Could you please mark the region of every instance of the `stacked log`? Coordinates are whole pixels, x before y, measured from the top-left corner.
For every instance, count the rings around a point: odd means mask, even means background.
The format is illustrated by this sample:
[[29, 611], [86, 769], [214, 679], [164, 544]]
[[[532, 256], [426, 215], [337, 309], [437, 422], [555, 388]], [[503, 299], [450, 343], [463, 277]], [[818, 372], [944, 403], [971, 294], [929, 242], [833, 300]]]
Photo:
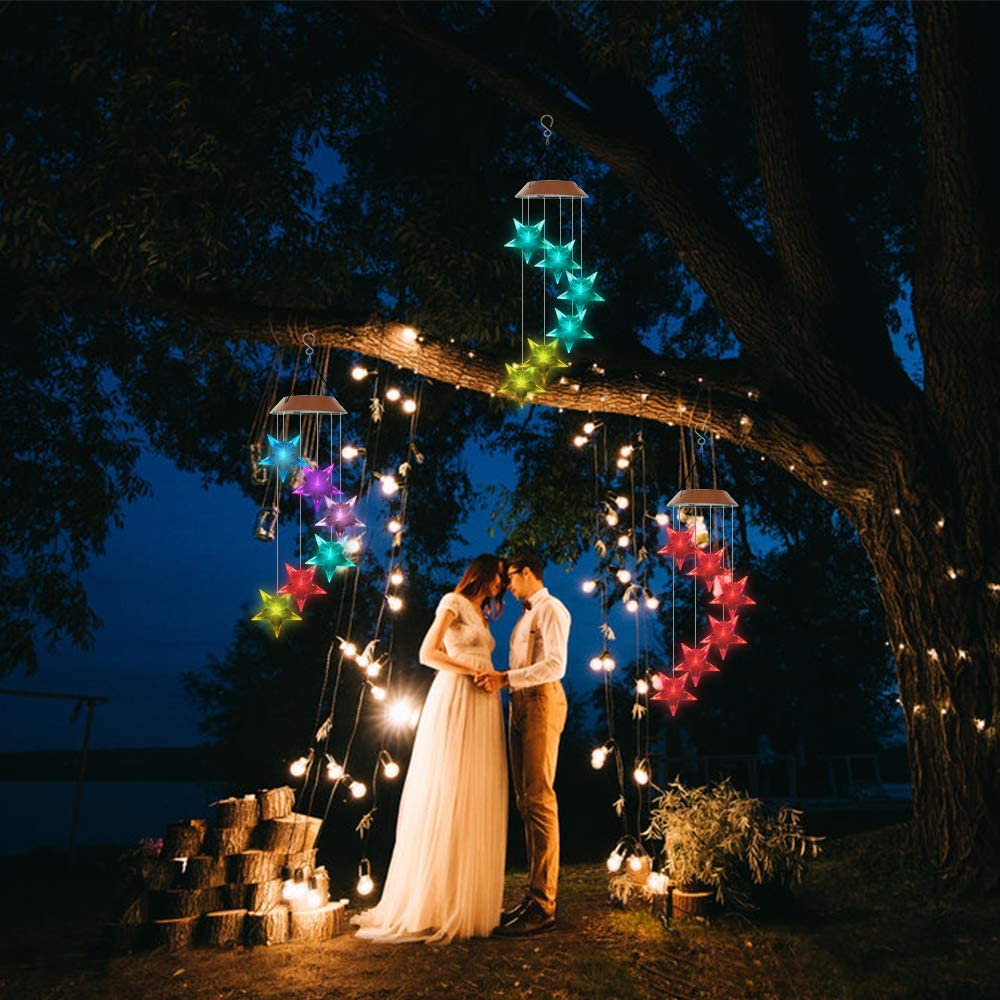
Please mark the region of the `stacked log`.
[[225, 885], [227, 881], [227, 864], [225, 859], [209, 855], [196, 855], [188, 858], [183, 880], [186, 887], [194, 889]]
[[279, 788], [262, 790], [257, 793], [257, 799], [260, 810], [260, 820], [264, 821], [281, 818], [288, 815], [294, 810], [295, 793], [290, 787], [284, 786]]
[[168, 825], [160, 855], [161, 858], [180, 858], [198, 854], [204, 841], [207, 830], [207, 822], [202, 819], [192, 819]]
[[327, 940], [344, 929], [344, 919], [345, 901], [330, 902], [316, 909], [295, 911], [290, 912], [290, 941], [311, 942]]
[[152, 943], [154, 947], [164, 947], [171, 951], [186, 949], [194, 943], [197, 925], [200, 918], [195, 916], [174, 919], [154, 920], [150, 926]]
[[204, 913], [202, 920], [201, 929], [202, 938], [205, 944], [218, 946], [240, 944], [243, 940], [245, 919], [248, 912], [244, 909], [232, 909]]
[[218, 827], [209, 831], [204, 846], [205, 853], [222, 856], [242, 853], [249, 848], [254, 828], [250, 826], [234, 826], [230, 827]]
[[257, 844], [263, 850], [287, 853], [294, 853], [312, 850], [318, 837], [322, 823], [321, 819], [303, 814], [291, 813], [283, 817], [262, 821], [257, 830]]
[[277, 907], [258, 911], [249, 911], [246, 916], [245, 927], [247, 945], [268, 945], [285, 943], [289, 940], [290, 926], [290, 914], [288, 909], [282, 905]]
[[243, 904], [249, 911], [265, 911], [281, 905], [282, 899], [283, 882], [280, 878], [263, 882], [247, 884], [241, 887], [244, 891]]
[[213, 804], [216, 810], [216, 823], [218, 828], [246, 827], [251, 828], [257, 825], [260, 817], [260, 809], [256, 796], [245, 796], [240, 798], [235, 797], [219, 800]]
[[234, 883], [258, 883], [280, 878], [284, 864], [284, 858], [263, 850], [253, 849], [239, 854], [230, 856], [226, 859], [227, 867], [227, 881]]

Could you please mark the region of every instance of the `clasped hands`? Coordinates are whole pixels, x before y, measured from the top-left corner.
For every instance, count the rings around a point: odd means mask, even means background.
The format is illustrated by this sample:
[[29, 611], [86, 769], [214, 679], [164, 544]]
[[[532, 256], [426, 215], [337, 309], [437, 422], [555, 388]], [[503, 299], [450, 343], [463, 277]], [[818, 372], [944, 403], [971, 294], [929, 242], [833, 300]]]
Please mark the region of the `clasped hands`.
[[498, 671], [492, 670], [474, 675], [474, 682], [477, 686], [488, 694], [492, 694], [504, 687], [509, 686], [509, 678], [506, 671]]

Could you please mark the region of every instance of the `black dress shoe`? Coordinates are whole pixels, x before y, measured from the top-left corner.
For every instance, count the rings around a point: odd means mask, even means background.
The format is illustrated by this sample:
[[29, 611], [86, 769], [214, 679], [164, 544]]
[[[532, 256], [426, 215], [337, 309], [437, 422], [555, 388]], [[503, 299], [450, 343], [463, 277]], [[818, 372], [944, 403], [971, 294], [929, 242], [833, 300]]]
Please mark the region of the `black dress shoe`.
[[510, 910], [505, 910], [501, 911], [499, 922], [499, 926], [503, 926], [510, 923], [517, 918], [532, 901], [532, 897], [526, 895]]
[[531, 899], [517, 917], [508, 923], [500, 925], [494, 933], [499, 936], [510, 937], [530, 936], [553, 930], [556, 926], [556, 919], [554, 914], [547, 914], [536, 901]]

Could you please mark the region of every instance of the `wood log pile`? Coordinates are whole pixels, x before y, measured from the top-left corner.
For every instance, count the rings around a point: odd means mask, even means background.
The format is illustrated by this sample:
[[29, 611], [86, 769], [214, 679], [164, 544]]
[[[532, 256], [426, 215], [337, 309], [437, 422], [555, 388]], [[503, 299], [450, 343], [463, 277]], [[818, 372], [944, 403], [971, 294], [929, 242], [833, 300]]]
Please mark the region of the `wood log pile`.
[[294, 812], [295, 792], [287, 786], [215, 802], [215, 826], [200, 818], [168, 825], [160, 857], [149, 864], [145, 872], [145, 896], [139, 911], [148, 915], [147, 938], [153, 945], [178, 950], [195, 945], [230, 946], [325, 940], [347, 930], [346, 901], [330, 902], [328, 872], [317, 864], [316, 844], [322, 820]]

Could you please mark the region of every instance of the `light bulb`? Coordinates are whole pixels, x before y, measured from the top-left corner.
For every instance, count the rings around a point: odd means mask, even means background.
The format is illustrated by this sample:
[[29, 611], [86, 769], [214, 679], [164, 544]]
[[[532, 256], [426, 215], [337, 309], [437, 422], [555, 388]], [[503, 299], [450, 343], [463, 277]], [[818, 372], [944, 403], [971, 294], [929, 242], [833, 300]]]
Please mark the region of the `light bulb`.
[[631, 871], [636, 872], [640, 871], [642, 867], [642, 860], [638, 855], [634, 854], [629, 856], [628, 861], [628, 866]]
[[620, 510], [624, 510], [628, 508], [630, 502], [628, 498], [624, 496], [618, 496], [615, 500], [615, 504]]
[[388, 709], [388, 716], [391, 723], [397, 726], [402, 726], [406, 724], [409, 718], [411, 710], [411, 706], [405, 701], [401, 700], [397, 700], [390, 705]]
[[397, 533], [401, 530], [402, 526], [401, 522], [398, 519], [394, 518], [388, 521], [386, 526], [388, 531], [393, 534]]
[[985, 719], [980, 718], [976, 718], [974, 721], [975, 729], [976, 727], [977, 732], [983, 732], [986, 727], [986, 723]]
[[355, 537], [347, 540], [344, 546], [345, 551], [349, 554], [355, 554], [359, 552], [361, 548], [360, 540]]
[[391, 402], [397, 402], [401, 397], [401, 391], [396, 387], [389, 387], [385, 393], [385, 398]]
[[399, 489], [398, 483], [394, 476], [390, 475], [383, 475], [381, 478], [381, 489], [384, 495], [389, 496], [396, 494]]
[[322, 894], [316, 889], [308, 890], [307, 897], [307, 902], [310, 909], [318, 909], [322, 904]]
[[596, 589], [598, 583], [594, 580], [587, 580], [583, 582], [582, 587], [583, 592], [587, 594], [593, 593]]
[[360, 781], [354, 780], [349, 784], [349, 791], [353, 798], [358, 799], [362, 798], [366, 793], [367, 789], [364, 783]]
[[590, 667], [593, 671], [598, 672], [602, 671], [604, 667], [603, 661], [603, 657], [599, 656], [596, 656], [590, 659]]
[[605, 516], [605, 520], [608, 525], [612, 527], [616, 526], [619, 522], [619, 518], [617, 514], [613, 511], [609, 511]]
[[592, 434], [596, 428], [595, 422], [589, 421], [583, 425], [583, 430], [586, 435]]
[[652, 595], [651, 595], [646, 598], [645, 602], [645, 606], [650, 610], [656, 610], [660, 606], [660, 602], [658, 598]]
[[629, 445], [621, 446], [619, 453], [621, 457], [627, 458], [632, 455], [634, 450], [633, 446]]
[[356, 888], [358, 895], [365, 896], [369, 895], [374, 890], [374, 883], [370, 875], [364, 874], [359, 879]]
[[619, 457], [616, 462], [616, 465], [619, 470], [623, 470], [628, 469], [630, 464], [627, 458]]
[[665, 893], [667, 886], [667, 876], [661, 872], [651, 872], [647, 879], [647, 888], [654, 893], [661, 894]]
[[365, 667], [366, 675], [370, 678], [374, 678], [380, 675], [382, 668], [382, 663], [377, 660], [373, 661], [369, 661]]
[[666, 525], [669, 521], [669, 517], [666, 513], [658, 512], [655, 516], [655, 520], [658, 525], [662, 527]]
[[604, 654], [602, 657], [602, 669], [608, 673], [612, 672], [615, 668], [615, 660], [608, 654]]
[[305, 774], [309, 764], [309, 759], [303, 756], [293, 761], [289, 767], [290, 773], [295, 777], [300, 777]]
[[588, 443], [588, 438], [583, 435], [576, 435], [573, 439], [573, 443], [576, 447], [581, 448]]
[[397, 569], [390, 576], [390, 583], [395, 586], [400, 586], [404, 581], [404, 576], [402, 572]]
[[639, 605], [638, 600], [631, 598], [625, 602], [625, 606], [626, 610], [630, 613], [636, 613], [638, 609]]
[[658, 673], [654, 673], [651, 678], [651, 684], [654, 690], [661, 691], [663, 686], [662, 682]]
[[622, 855], [615, 851], [608, 857], [606, 864], [608, 871], [612, 873], [619, 871], [622, 865], [623, 860]]
[[591, 754], [591, 765], [593, 769], [598, 770], [602, 769], [606, 762], [607, 756], [607, 752], [606, 748], [602, 746], [593, 750]]
[[633, 577], [629, 570], [623, 568], [617, 571], [616, 576], [620, 583], [625, 584], [629, 583]]
[[353, 642], [345, 641], [340, 644], [340, 649], [344, 657], [348, 659], [354, 658], [357, 654], [357, 647]]
[[344, 776], [344, 767], [331, 757], [330, 756], [327, 766], [327, 776], [329, 780], [336, 781]]
[[282, 894], [285, 899], [290, 900], [298, 899], [304, 897], [308, 891], [308, 887], [304, 881], [296, 880], [288, 880], [284, 882]]
[[364, 652], [358, 656], [356, 661], [359, 667], [366, 668], [372, 663], [371, 659], [368, 654]]
[[354, 445], [347, 445], [342, 448], [341, 453], [343, 459], [349, 461], [350, 461], [358, 457], [359, 451]]
[[646, 679], [642, 678], [636, 682], [636, 693], [639, 695], [646, 695], [649, 690], [649, 685]]
[[617, 541], [617, 545], [622, 548], [627, 548], [630, 543], [630, 539], [628, 534], [623, 534], [618, 537]]
[[404, 327], [401, 332], [401, 338], [406, 342], [411, 344], [416, 342], [418, 337], [417, 331], [410, 327]]
[[396, 613], [402, 610], [403, 606], [403, 601], [398, 595], [389, 595], [386, 600], [389, 610]]
[[369, 373], [367, 369], [360, 365], [355, 365], [351, 371], [351, 377], [356, 381], [361, 381], [367, 377]]
[[385, 700], [387, 696], [387, 692], [385, 688], [379, 685], [371, 685], [371, 691], [372, 697], [377, 701], [381, 702]]
[[644, 786], [649, 783], [649, 775], [642, 763], [635, 768], [633, 773], [633, 777], [637, 785]]
[[415, 413], [417, 406], [415, 400], [411, 399], [405, 399], [402, 404], [402, 408], [405, 413], [410, 414]]
[[400, 770], [399, 765], [394, 761], [390, 760], [385, 763], [384, 768], [384, 774], [387, 779], [394, 779], [399, 776]]

